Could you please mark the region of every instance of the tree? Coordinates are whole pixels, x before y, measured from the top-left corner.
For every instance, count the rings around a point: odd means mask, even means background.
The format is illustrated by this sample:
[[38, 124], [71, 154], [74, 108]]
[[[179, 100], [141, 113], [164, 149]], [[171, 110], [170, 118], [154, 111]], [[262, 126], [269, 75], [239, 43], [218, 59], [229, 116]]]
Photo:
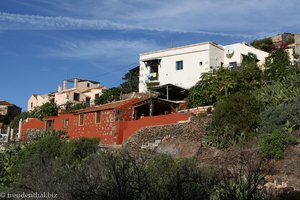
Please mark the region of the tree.
[[132, 69], [127, 72], [122, 79], [125, 81], [120, 85], [121, 91], [125, 93], [138, 92], [139, 80], [139, 66], [137, 67]]
[[19, 113], [21, 114], [17, 116], [10, 122], [10, 127], [16, 129], [19, 127], [19, 123], [20, 119], [24, 120], [31, 116], [29, 112], [21, 112], [23, 113]]
[[284, 49], [277, 49], [266, 59], [264, 75], [265, 75], [265, 79], [272, 82], [285, 80], [287, 77], [296, 72], [294, 67], [293, 67], [288, 54]]
[[34, 117], [37, 118], [42, 119], [47, 116], [56, 116], [58, 113], [58, 106], [54, 103], [48, 102], [46, 103], [41, 106], [37, 107], [31, 112], [30, 113], [30, 117]]
[[271, 38], [264, 38], [266, 39], [256, 40], [251, 43], [252, 46], [256, 48], [267, 52], [271, 52], [272, 51], [274, 47], [272, 46], [274, 46], [273, 42]]
[[262, 72], [258, 66], [257, 64], [258, 60], [255, 54], [249, 53], [248, 55], [244, 55], [241, 67], [238, 68], [232, 71], [232, 76], [235, 80], [236, 84], [235, 92], [241, 91], [245, 91], [250, 92], [248, 91], [253, 91], [261, 87], [262, 83]]
[[120, 100], [121, 89], [117, 87], [112, 87], [114, 88], [111, 88], [107, 90], [105, 90], [101, 96], [95, 99], [95, 104], [97, 105], [109, 103], [115, 101]]
[[213, 145], [218, 146], [222, 148], [227, 148], [234, 144], [238, 144], [243, 142], [249, 137], [253, 130], [257, 127], [259, 120], [259, 115], [261, 108], [261, 103], [256, 100], [253, 94], [243, 93], [237, 92], [239, 93], [232, 94], [227, 97], [216, 103], [215, 109], [213, 113], [212, 121], [210, 127], [210, 131], [208, 135], [208, 139]]
[[205, 73], [201, 76], [201, 80], [193, 87], [190, 90], [188, 98], [189, 98], [190, 107], [193, 107], [207, 105], [212, 105], [218, 100], [229, 94], [233, 89], [236, 85], [231, 71], [227, 69], [221, 69], [219, 70], [215, 70], [211, 72]]

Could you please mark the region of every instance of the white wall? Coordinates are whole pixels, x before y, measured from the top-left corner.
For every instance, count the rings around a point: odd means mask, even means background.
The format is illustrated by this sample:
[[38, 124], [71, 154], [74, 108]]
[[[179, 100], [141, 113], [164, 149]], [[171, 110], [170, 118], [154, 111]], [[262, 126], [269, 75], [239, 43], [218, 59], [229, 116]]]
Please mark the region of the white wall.
[[84, 95], [91, 98], [91, 101], [90, 101], [92, 105], [94, 102], [96, 93], [97, 95], [98, 93], [100, 97], [101, 96], [103, 92], [103, 89], [102, 88], [98, 88], [96, 89], [92, 89], [88, 92], [85, 92]]
[[[195, 85], [200, 80], [201, 74], [216, 68], [220, 67], [222, 63], [225, 67], [229, 65], [230, 62], [236, 62], [239, 66], [242, 61], [242, 54], [246, 55], [249, 53], [255, 54], [260, 61], [260, 65], [264, 63], [265, 59], [269, 54], [268, 53], [254, 48], [245, 44], [240, 43], [229, 45], [223, 47], [211, 42], [204, 42], [206, 43], [201, 43], [168, 49], [152, 52], [144, 53], [140, 55], [140, 73], [139, 92], [146, 92], [147, 88], [146, 83], [150, 81], [147, 77], [150, 73], [150, 67], [145, 67], [145, 61], [161, 59], [160, 65], [158, 69], [158, 80], [149, 82], [159, 82], [159, 86], [170, 83], [187, 89]], [[233, 57], [229, 58], [226, 57], [224, 49], [230, 46], [234, 51]], [[183, 60], [183, 70], [176, 70], [176, 61], [180, 61]], [[202, 62], [202, 65], [199, 63]]]
[[[210, 70], [210, 66], [220, 65], [220, 61], [223, 57], [222, 51], [223, 51], [222, 47], [216, 45], [216, 44], [208, 42], [196, 44], [159, 51], [142, 54], [140, 56], [140, 76], [139, 91], [143, 92], [147, 91], [146, 84], [148, 80], [147, 75], [149, 72], [150, 68], [145, 66], [144, 60], [145, 61], [156, 59], [161, 59], [160, 65], [158, 71], [158, 82], [162, 85], [170, 83], [185, 88], [189, 88], [193, 86], [200, 78], [202, 73], [206, 72]], [[176, 61], [183, 61], [183, 70], [176, 70]], [[217, 60], [216, 60], [214, 56], [217, 56]], [[202, 65], [199, 63], [202, 62]]]
[[241, 64], [242, 60], [242, 54], [244, 55], [248, 55], [248, 53], [252, 53], [255, 54], [260, 61], [257, 63], [260, 65], [264, 64], [266, 56], [267, 58], [269, 54], [269, 53], [263, 51], [247, 45], [242, 43], [235, 43], [237, 44], [233, 44], [225, 46], [224, 45], [224, 49], [231, 47], [234, 51], [234, 53], [232, 57], [231, 58], [227, 58], [225, 54], [224, 59], [224, 63], [225, 65], [229, 65], [230, 62], [237, 62], [238, 65]]
[[45, 95], [31, 95], [31, 96], [28, 101], [28, 106], [27, 110], [30, 111], [34, 110], [35, 107], [41, 106], [46, 103], [50, 102], [50, 96], [47, 94], [43, 94]]
[[[98, 84], [94, 84], [89, 81], [81, 81], [83, 82], [78, 82], [77, 87], [76, 89], [82, 92], [82, 91], [92, 88], [98, 87], [100, 85]], [[90, 86], [89, 87], [87, 86], [88, 84], [88, 82]]]

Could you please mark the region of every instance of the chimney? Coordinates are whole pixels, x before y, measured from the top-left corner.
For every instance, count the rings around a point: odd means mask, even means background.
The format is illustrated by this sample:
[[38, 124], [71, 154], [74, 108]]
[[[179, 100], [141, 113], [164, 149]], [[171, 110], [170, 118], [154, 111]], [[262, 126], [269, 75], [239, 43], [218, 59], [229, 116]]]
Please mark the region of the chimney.
[[67, 88], [67, 80], [64, 80], [63, 83], [63, 90], [66, 90]]
[[62, 86], [60, 85], [58, 85], [58, 92], [61, 92], [62, 90]]
[[78, 84], [78, 79], [74, 79], [74, 88], [77, 88]]

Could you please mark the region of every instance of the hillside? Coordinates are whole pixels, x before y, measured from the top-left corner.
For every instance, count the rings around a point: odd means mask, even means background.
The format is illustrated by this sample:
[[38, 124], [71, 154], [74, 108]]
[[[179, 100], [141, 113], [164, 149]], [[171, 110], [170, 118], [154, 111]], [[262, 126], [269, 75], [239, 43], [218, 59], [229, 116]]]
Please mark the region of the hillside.
[[[193, 117], [189, 122], [157, 127], [148, 127], [140, 130], [132, 137], [128, 140], [124, 146], [133, 154], [137, 153], [142, 155], [149, 156], [161, 153], [165, 153], [177, 158], [196, 157], [198, 162], [198, 165], [202, 167], [220, 167], [220, 165], [233, 165], [236, 158], [242, 155], [247, 155], [241, 159], [246, 159], [247, 156], [256, 154], [258, 151], [258, 147], [253, 144], [247, 145], [242, 150], [237, 147], [234, 147], [229, 150], [222, 150], [209, 146], [205, 141], [205, 124], [209, 119], [206, 117]], [[285, 188], [286, 191], [290, 191], [295, 190], [300, 191], [300, 139], [295, 144], [289, 147], [285, 152], [285, 158], [281, 160], [272, 160], [262, 161], [262, 165], [265, 170], [266, 177], [272, 177], [265, 181], [270, 182], [269, 186], [267, 187], [280, 189]]]

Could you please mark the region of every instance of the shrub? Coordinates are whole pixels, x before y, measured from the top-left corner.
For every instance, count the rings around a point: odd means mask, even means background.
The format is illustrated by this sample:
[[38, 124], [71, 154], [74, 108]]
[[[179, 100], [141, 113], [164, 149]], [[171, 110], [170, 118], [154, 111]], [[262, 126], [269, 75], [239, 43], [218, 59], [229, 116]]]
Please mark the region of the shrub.
[[287, 104], [282, 104], [275, 106], [273, 106], [268, 108], [260, 114], [260, 121], [259, 132], [264, 133], [270, 133], [276, 130], [276, 129], [280, 129], [286, 126], [287, 124], [292, 127], [296, 129], [300, 128], [300, 98], [298, 98], [294, 100], [294, 101]]
[[265, 133], [260, 136], [259, 143], [261, 152], [263, 157], [266, 158], [271, 159], [273, 158], [278, 159], [282, 159], [284, 156], [284, 151], [287, 145], [292, 143], [296, 141], [296, 140], [295, 136], [290, 133], [287, 128], [281, 128], [283, 129], [278, 129], [274, 131], [271, 133]]
[[211, 142], [222, 148], [226, 148], [233, 144], [238, 144], [244, 141], [251, 133], [257, 127], [259, 119], [259, 115], [261, 106], [260, 102], [257, 101], [254, 96], [250, 94], [240, 93], [235, 93], [237, 94], [230, 95], [217, 103], [214, 110], [213, 114], [212, 121], [208, 129], [209, 130], [207, 139]]

